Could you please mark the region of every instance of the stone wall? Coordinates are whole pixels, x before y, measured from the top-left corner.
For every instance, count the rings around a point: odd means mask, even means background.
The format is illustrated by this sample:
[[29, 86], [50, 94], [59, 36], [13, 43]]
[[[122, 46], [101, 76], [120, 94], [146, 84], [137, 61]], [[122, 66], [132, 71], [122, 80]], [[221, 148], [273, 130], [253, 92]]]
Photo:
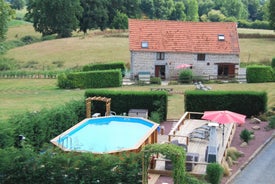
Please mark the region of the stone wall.
[[165, 66], [166, 80], [178, 74], [179, 70], [175, 68], [181, 64], [185, 63], [186, 64], [191, 64], [192, 66], [193, 74], [197, 76], [210, 75], [217, 75], [218, 69], [218, 63], [228, 63], [237, 64], [235, 68], [235, 73], [238, 73], [238, 70], [240, 61], [238, 55], [214, 54], [205, 54], [205, 61], [197, 61], [197, 54], [191, 53], [165, 53], [165, 57], [164, 60], [157, 60], [157, 55], [155, 51], [155, 53], [149, 52], [137, 52], [131, 51], [131, 77], [137, 76], [138, 72], [150, 72], [151, 76], [155, 76], [155, 65], [161, 65]]

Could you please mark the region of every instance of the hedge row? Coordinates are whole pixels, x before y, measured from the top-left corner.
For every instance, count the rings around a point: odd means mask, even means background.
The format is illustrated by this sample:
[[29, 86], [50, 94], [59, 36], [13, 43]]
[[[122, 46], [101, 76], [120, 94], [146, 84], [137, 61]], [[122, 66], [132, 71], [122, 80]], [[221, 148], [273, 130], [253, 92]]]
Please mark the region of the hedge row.
[[85, 118], [85, 99], [78, 101], [73, 101], [62, 106], [57, 107], [52, 109], [43, 109], [38, 112], [29, 112], [17, 115], [12, 117], [5, 123], [0, 124], [1, 131], [0, 132], [0, 148], [4, 148], [12, 146], [18, 147], [19, 143], [18, 136], [22, 135], [26, 137], [26, 142], [30, 145], [36, 150], [41, 150], [44, 144], [49, 142], [52, 139], [71, 127]]
[[61, 88], [97, 88], [114, 87], [118, 87], [122, 85], [122, 78], [121, 71], [117, 69], [118, 70], [108, 70], [92, 71], [84, 72], [64, 73], [58, 76], [58, 86]]
[[57, 184], [63, 184], [67, 183], [69, 184], [80, 183], [84, 184], [101, 183], [107, 184], [120, 183], [133, 183], [137, 184], [142, 183], [142, 177], [141, 173], [142, 171], [141, 154], [135, 154], [123, 155], [120, 157], [112, 155], [95, 155], [88, 153], [77, 154], [73, 152], [60, 152], [57, 150], [50, 150], [42, 154], [39, 154], [27, 148], [18, 149], [12, 148], [7, 148], [9, 149], [0, 150], [0, 180], [2, 184], [19, 183], [27, 183], [38, 184], [42, 183]]
[[[94, 90], [90, 89], [92, 90], [86, 90], [85, 95], [86, 99], [88, 97], [99, 96], [104, 97], [111, 98], [111, 110], [116, 112], [116, 114], [122, 114], [126, 112], [127, 114], [130, 109], [147, 109], [150, 117], [152, 112], [156, 112], [158, 113], [160, 117], [160, 121], [162, 121], [166, 120], [167, 116], [167, 109], [168, 97], [166, 92], [160, 91], [139, 92], [135, 91], [122, 91], [100, 90]], [[92, 108], [94, 112], [98, 112], [102, 114], [105, 114], [105, 104], [102, 103], [104, 102], [99, 102], [95, 101]]]
[[82, 70], [84, 71], [88, 71], [103, 70], [109, 70], [120, 69], [123, 77], [125, 74], [125, 66], [124, 62], [115, 62], [113, 63], [107, 63], [91, 64], [83, 66]]
[[261, 21], [257, 20], [253, 22], [245, 20], [238, 20], [238, 28], [243, 28], [258, 29], [268, 29], [272, 30], [272, 29], [269, 22], [267, 21]]
[[196, 91], [185, 91], [185, 111], [196, 112], [202, 112], [212, 110], [228, 110], [240, 113], [245, 115], [248, 117], [262, 113], [266, 112], [267, 108], [267, 92], [238, 91], [200, 91], [194, 90]]
[[275, 81], [275, 76], [273, 68], [271, 66], [257, 65], [251, 65], [253, 66], [248, 66], [246, 70], [246, 78], [248, 83], [256, 83], [267, 82], [271, 82]]

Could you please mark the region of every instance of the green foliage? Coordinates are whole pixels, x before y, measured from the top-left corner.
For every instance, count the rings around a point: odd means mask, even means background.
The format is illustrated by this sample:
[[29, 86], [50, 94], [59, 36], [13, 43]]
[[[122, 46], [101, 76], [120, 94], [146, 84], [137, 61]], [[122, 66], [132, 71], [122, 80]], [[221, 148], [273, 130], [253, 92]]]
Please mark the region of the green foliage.
[[33, 36], [28, 35], [23, 37], [20, 39], [24, 44], [31, 44], [39, 41], [41, 40]]
[[166, 156], [167, 159], [170, 159], [173, 165], [173, 170], [172, 172], [174, 184], [179, 184], [186, 183], [185, 161], [186, 156], [184, 151], [181, 147], [171, 144], [147, 144], [143, 149], [142, 151], [144, 156], [145, 163], [144, 164], [145, 167], [143, 173], [145, 174], [144, 178], [147, 182], [147, 170], [149, 163], [150, 158], [152, 154], [156, 154], [161, 153], [161, 154]]
[[241, 131], [240, 136], [241, 140], [242, 140], [247, 143], [252, 139], [251, 134], [252, 134], [249, 130], [245, 129]]
[[141, 183], [141, 172], [141, 158], [139, 154], [130, 153], [132, 154], [118, 156], [105, 154], [96, 156], [89, 153], [76, 154], [73, 152], [64, 153], [57, 150], [50, 150], [50, 149], [42, 154], [37, 153], [28, 148], [16, 149], [14, 148], [0, 149], [0, 157], [1, 183], [19, 183], [45, 183], [45, 182], [54, 184], [63, 183], [102, 183], [106, 184], [119, 183]]
[[121, 70], [99, 70], [101, 71], [96, 71], [78, 72], [74, 72], [60, 75], [58, 78], [58, 86], [61, 88], [95, 88], [114, 87], [118, 87], [122, 85], [122, 77]]
[[150, 115], [149, 119], [154, 122], [159, 123], [161, 122], [160, 116], [158, 112], [153, 111], [153, 112], [150, 113]]
[[14, 138], [15, 140], [13, 129], [13, 125], [9, 123], [5, 123], [1, 122], [0, 125], [0, 149], [2, 149], [8, 147], [12, 147], [14, 144]]
[[270, 24], [272, 29], [275, 30], [275, 0], [270, 0], [269, 5], [269, 16]]
[[273, 59], [272, 57], [271, 66], [273, 68], [275, 68], [275, 56]]
[[220, 10], [212, 10], [208, 12], [208, 20], [210, 20], [212, 22], [223, 22], [221, 21], [225, 20], [226, 16], [223, 14], [222, 14]]
[[274, 72], [271, 66], [255, 65], [251, 66], [249, 66], [247, 67], [246, 78], [248, 83], [255, 83], [266, 82], [270, 82], [274, 81]]
[[[43, 109], [38, 112], [30, 112], [18, 115], [18, 116], [11, 117], [8, 121], [9, 124], [13, 125], [14, 132], [12, 138], [18, 137], [18, 135], [24, 135], [26, 138], [26, 142], [30, 145], [36, 150], [40, 150], [44, 144], [49, 142], [50, 140], [82, 120], [85, 118], [85, 104], [84, 100], [82, 101], [75, 101], [68, 103], [63, 106], [58, 107], [51, 109]], [[14, 145], [18, 145], [15, 140]]]
[[266, 112], [267, 108], [267, 92], [243, 91], [206, 91], [194, 90], [192, 91], [185, 91], [185, 99], [184, 101], [185, 111], [194, 112], [203, 112], [207, 110], [219, 110], [224, 109], [229, 110], [243, 114], [249, 117], [253, 115], [257, 115], [261, 113]]
[[73, 34], [71, 33], [78, 28], [79, 22], [78, 18], [82, 16], [81, 15], [83, 10], [80, 4], [80, 0], [54, 0], [56, 1], [48, 0], [38, 0], [34, 1], [30, 1], [27, 8], [28, 12], [26, 15], [27, 19], [33, 22], [33, 25], [36, 31], [40, 32], [43, 36], [57, 33], [59, 37], [63, 38], [65, 37], [69, 37]]
[[237, 19], [246, 18], [248, 17], [248, 12], [247, 14], [246, 6], [241, 2], [243, 1], [235, 0], [225, 0], [223, 4], [222, 5], [221, 9], [222, 13], [228, 17], [232, 17], [230, 16], [237, 18]]
[[14, 9], [20, 10], [24, 8], [26, 2], [24, 1], [26, 0], [11, 0], [9, 1], [11, 4], [11, 8]]
[[80, 23], [80, 31], [82, 31], [86, 34], [89, 29], [96, 29], [101, 28], [99, 29], [103, 30], [107, 27], [108, 19], [108, 1], [106, 0], [81, 0], [81, 5], [83, 9], [83, 12], [81, 18], [79, 19]]
[[150, 84], [156, 84], [160, 85], [161, 83], [161, 78], [159, 77], [151, 77], [150, 80]]
[[275, 116], [271, 116], [269, 119], [269, 121], [268, 125], [271, 129], [275, 129]]
[[107, 70], [120, 69], [123, 77], [125, 76], [125, 63], [123, 62], [113, 62], [111, 63], [103, 63], [91, 64], [83, 66], [83, 71], [90, 71], [103, 70]]
[[186, 7], [186, 16], [187, 21], [193, 21], [195, 22], [199, 20], [198, 9], [198, 4], [197, 0], [187, 0], [185, 5]]
[[253, 22], [243, 19], [239, 19], [238, 22], [238, 27], [240, 28], [244, 28], [259, 29], [271, 29], [270, 25], [268, 21], [263, 21], [257, 20]]
[[184, 69], [180, 72], [179, 77], [179, 83], [191, 83], [193, 79], [193, 73], [191, 69]]
[[177, 2], [173, 2], [175, 3], [175, 7], [170, 16], [170, 20], [179, 20], [183, 21], [186, 20], [185, 7], [184, 3], [179, 1], [180, 2], [175, 1]]
[[122, 30], [128, 29], [128, 18], [126, 14], [124, 13], [119, 12], [121, 11], [116, 11], [116, 14], [112, 22], [111, 27], [117, 29], [124, 29]]
[[4, 41], [6, 38], [6, 34], [8, 30], [8, 22], [11, 17], [15, 14], [14, 10], [12, 10], [10, 6], [6, 1], [2, 0], [0, 0], [0, 42]]
[[221, 181], [223, 174], [223, 169], [221, 165], [217, 163], [211, 163], [207, 165], [206, 172], [207, 176], [206, 176], [208, 181], [212, 184], [219, 184]]
[[0, 55], [1, 55], [7, 52], [7, 51], [16, 47], [22, 46], [25, 44], [21, 41], [17, 40], [8, 40], [10, 41], [0, 42]]
[[[136, 91], [121, 91], [101, 90], [97, 89], [97, 90], [90, 89], [85, 91], [85, 97], [101, 96], [111, 98], [111, 107], [112, 111], [114, 111], [118, 114], [122, 114], [129, 111], [129, 109], [148, 109], [148, 113], [150, 116], [151, 112], [156, 112], [158, 113], [160, 117], [160, 121], [162, 121], [166, 120], [167, 114], [167, 109], [168, 97], [166, 92], [160, 91], [153, 91], [155, 92], [150, 91], [146, 92]], [[106, 113], [105, 112], [105, 105], [95, 102], [93, 102], [93, 108], [96, 112], [100, 112], [102, 114]]]
[[16, 61], [13, 59], [6, 58], [0, 57], [0, 71], [2, 71], [11, 70], [16, 68]]

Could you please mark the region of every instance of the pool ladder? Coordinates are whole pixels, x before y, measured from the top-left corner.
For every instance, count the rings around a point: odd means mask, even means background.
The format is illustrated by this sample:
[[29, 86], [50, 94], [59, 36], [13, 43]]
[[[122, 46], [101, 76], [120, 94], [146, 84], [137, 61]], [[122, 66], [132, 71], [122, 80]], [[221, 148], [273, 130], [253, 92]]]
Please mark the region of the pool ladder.
[[[71, 138], [69, 135], [65, 136], [63, 140], [61, 146], [63, 150], [64, 148], [67, 149], [72, 149], [73, 144], [72, 143], [72, 136]], [[67, 146], [68, 147], [64, 147], [65, 141]], [[61, 137], [58, 138], [61, 139]]]

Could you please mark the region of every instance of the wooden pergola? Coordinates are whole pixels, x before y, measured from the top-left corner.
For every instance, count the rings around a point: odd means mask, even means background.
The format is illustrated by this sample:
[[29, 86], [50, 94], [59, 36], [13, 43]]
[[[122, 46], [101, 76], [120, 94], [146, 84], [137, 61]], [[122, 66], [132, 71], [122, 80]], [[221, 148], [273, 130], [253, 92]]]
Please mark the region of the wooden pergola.
[[92, 101], [102, 101], [106, 103], [106, 114], [104, 115], [108, 116], [110, 115], [111, 103], [111, 98], [102, 97], [98, 96], [100, 97], [93, 96], [95, 97], [90, 97], [86, 98], [86, 116], [87, 118], [91, 118], [92, 111], [91, 106]]

